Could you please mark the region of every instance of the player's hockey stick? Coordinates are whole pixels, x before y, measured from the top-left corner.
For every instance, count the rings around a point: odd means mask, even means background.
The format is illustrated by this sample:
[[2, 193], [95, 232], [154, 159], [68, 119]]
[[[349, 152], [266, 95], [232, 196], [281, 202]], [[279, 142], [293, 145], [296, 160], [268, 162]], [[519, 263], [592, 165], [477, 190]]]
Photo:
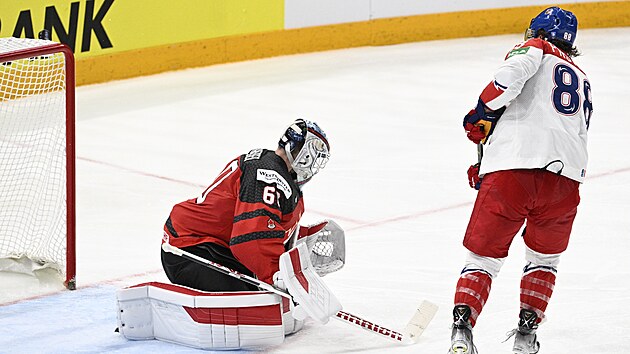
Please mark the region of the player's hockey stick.
[[481, 142], [477, 144], [477, 145], [478, 163], [481, 164], [483, 156], [483, 145]]
[[[411, 344], [417, 342], [419, 337], [437, 312], [438, 306], [427, 301], [424, 301], [416, 310], [412, 318], [406, 326], [404, 334], [379, 325], [347, 312], [343, 311], [337, 312], [334, 318], [343, 322], [357, 326], [372, 333], [391, 340], [401, 344]], [[180, 256], [184, 258], [238, 279], [244, 282], [287, 298], [292, 299], [292, 296], [286, 291], [277, 287], [236, 271], [217, 263], [198, 256], [171, 245], [166, 242], [162, 244], [162, 249], [167, 252]]]

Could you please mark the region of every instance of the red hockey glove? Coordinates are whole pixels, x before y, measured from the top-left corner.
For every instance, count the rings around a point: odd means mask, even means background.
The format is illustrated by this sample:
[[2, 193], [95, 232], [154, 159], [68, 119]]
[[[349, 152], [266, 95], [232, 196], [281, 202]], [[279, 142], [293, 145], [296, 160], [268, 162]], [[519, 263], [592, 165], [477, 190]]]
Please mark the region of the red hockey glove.
[[479, 144], [482, 140], [485, 142], [486, 135], [484, 131], [484, 126], [480, 124], [481, 125], [474, 125], [471, 123], [465, 123], [464, 128], [467, 134], [468, 139], [475, 143], [475, 144]]
[[472, 141], [476, 144], [485, 143], [487, 137], [491, 135], [498, 120], [505, 110], [505, 106], [495, 111], [493, 111], [487, 108], [481, 99], [479, 99], [477, 106], [468, 113], [463, 120], [463, 125], [467, 135], [468, 139]]
[[470, 187], [479, 191], [482, 180], [479, 175], [479, 171], [480, 165], [478, 162], [477, 164], [471, 165], [467, 171], [469, 183]]

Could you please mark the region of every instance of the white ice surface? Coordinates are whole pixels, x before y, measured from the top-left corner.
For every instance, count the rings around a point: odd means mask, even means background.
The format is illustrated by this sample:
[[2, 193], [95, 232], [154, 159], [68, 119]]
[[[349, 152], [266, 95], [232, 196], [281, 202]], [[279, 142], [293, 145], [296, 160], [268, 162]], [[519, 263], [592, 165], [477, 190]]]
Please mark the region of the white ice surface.
[[[476, 160], [476, 149], [464, 135], [460, 120], [471, 107], [507, 51], [521, 39], [518, 35], [360, 48], [276, 58], [202, 68], [77, 88], [78, 291], [63, 291], [15, 302], [19, 298], [33, 297], [33, 280], [22, 290], [16, 281], [2, 283], [0, 314], [0, 353], [188, 353], [196, 350], [156, 341], [131, 342], [115, 334], [115, 289], [147, 280], [165, 281], [159, 259], [160, 232], [173, 204], [198, 195], [232, 157], [256, 147], [273, 148], [282, 130], [295, 118], [302, 117], [318, 121], [330, 137], [332, 157], [328, 167], [305, 188], [306, 222], [326, 217], [333, 218], [347, 230], [347, 267], [324, 278], [348, 311], [392, 329], [401, 330], [423, 298], [441, 305], [439, 311], [417, 345], [403, 347], [335, 321], [323, 326], [312, 324], [267, 353], [445, 353], [449, 345], [452, 299], [465, 252], [461, 242], [475, 196], [466, 179], [466, 168]], [[543, 353], [625, 353], [630, 335], [627, 306], [630, 301], [630, 117], [630, 28], [580, 31], [577, 44], [585, 54], [577, 60], [592, 82], [594, 112], [589, 134], [590, 161], [586, 183], [581, 188], [582, 199], [568, 251], [562, 256], [556, 288], [548, 310], [548, 321], [538, 330]], [[524, 254], [523, 242], [517, 237], [475, 329], [475, 341], [481, 353], [507, 353], [512, 344], [502, 342], [505, 332], [515, 327], [518, 308], [519, 283]]]

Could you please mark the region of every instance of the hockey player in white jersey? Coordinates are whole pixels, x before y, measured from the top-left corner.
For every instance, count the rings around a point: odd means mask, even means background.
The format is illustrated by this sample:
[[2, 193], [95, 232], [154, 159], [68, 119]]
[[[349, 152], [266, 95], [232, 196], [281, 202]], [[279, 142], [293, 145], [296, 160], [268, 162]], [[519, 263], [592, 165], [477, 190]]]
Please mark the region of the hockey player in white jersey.
[[497, 276], [515, 236], [526, 221], [523, 237], [526, 247], [526, 265], [522, 274], [518, 326], [508, 334], [515, 337], [513, 352], [530, 354], [539, 352], [536, 330], [544, 317], [546, 308], [553, 292], [560, 255], [567, 247], [572, 226], [580, 200], [578, 188], [585, 177], [587, 161], [587, 131], [592, 111], [591, 87], [585, 74], [572, 60], [579, 53], [574, 46], [577, 29], [577, 18], [570, 12], [557, 7], [550, 7], [532, 19], [524, 41], [510, 51], [490, 82], [480, 95], [477, 106], [465, 116], [463, 124], [469, 140], [483, 145], [483, 159], [469, 169], [469, 183], [479, 191], [463, 242], [469, 253], [457, 283], [454, 301], [451, 353], [469, 354], [478, 353], [473, 343], [472, 330], [489, 295], [493, 278]]

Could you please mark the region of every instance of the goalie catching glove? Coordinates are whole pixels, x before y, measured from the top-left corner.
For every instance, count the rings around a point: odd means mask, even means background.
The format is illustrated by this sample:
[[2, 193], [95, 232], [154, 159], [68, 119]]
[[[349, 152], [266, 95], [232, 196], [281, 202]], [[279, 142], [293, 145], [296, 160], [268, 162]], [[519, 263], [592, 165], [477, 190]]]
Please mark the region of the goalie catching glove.
[[321, 277], [341, 269], [345, 263], [345, 232], [337, 223], [332, 220], [325, 220], [318, 223], [306, 226], [300, 226], [290, 238], [287, 244], [290, 249], [298, 246], [303, 243], [306, 244], [309, 253], [309, 257], [314, 270]]

